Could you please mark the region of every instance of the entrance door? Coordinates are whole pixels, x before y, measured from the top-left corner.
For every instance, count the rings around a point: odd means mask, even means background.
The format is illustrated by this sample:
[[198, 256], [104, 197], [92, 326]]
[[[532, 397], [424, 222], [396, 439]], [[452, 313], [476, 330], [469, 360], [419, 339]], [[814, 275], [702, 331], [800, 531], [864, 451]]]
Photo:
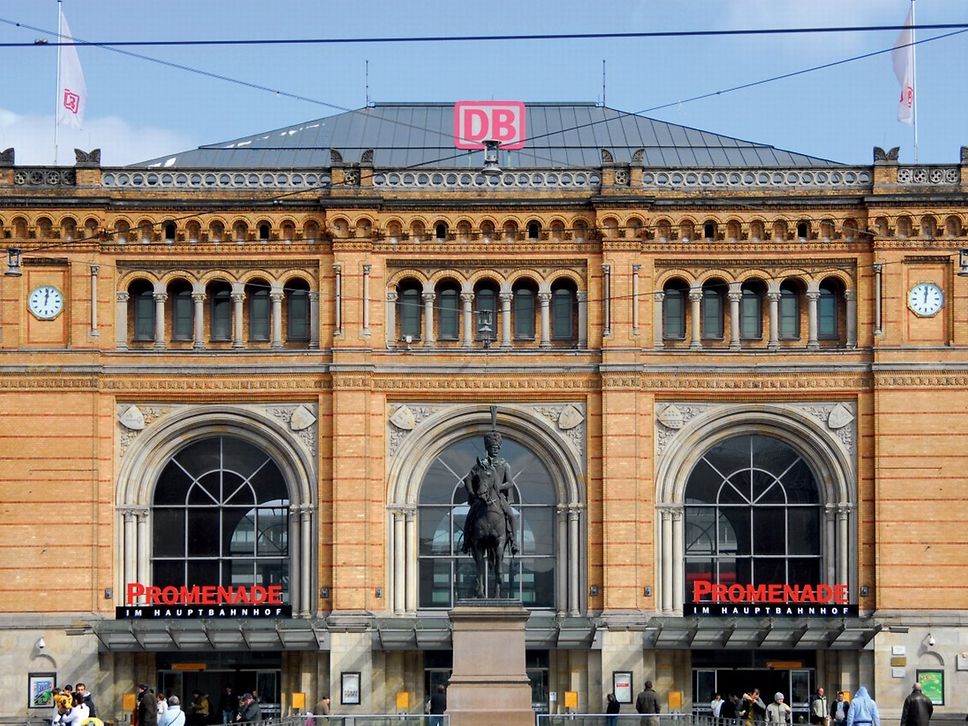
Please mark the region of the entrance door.
[[746, 668], [728, 669], [693, 669], [693, 712], [697, 714], [708, 714], [710, 710], [710, 702], [714, 693], [720, 693], [723, 699], [727, 699], [731, 695], [740, 696], [758, 687], [762, 699], [767, 705], [773, 701], [775, 693], [780, 692], [784, 694], [785, 701], [794, 710], [794, 722], [798, 721], [798, 715], [808, 715], [813, 669], [784, 670], [778, 669]]

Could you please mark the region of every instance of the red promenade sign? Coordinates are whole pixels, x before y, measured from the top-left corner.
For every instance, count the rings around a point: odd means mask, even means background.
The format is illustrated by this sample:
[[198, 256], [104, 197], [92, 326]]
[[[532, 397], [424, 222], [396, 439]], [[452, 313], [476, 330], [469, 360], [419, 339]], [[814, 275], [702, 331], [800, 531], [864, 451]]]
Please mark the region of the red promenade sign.
[[458, 149], [482, 149], [486, 140], [498, 141], [500, 148], [509, 150], [522, 149], [525, 145], [525, 106], [523, 102], [515, 101], [460, 101], [454, 105], [454, 143]]
[[721, 616], [732, 617], [736, 616], [845, 617], [858, 615], [857, 605], [849, 602], [848, 586], [844, 584], [815, 584], [795, 585], [774, 583], [757, 585], [747, 584], [722, 584], [704, 580], [697, 580], [692, 583], [692, 603], [685, 605], [686, 615]]
[[161, 586], [147, 585], [140, 583], [130, 583], [126, 586], [125, 605], [116, 608], [116, 618], [122, 619], [191, 618], [242, 618], [291, 617], [291, 606], [284, 603], [282, 585], [224, 586], [219, 585]]

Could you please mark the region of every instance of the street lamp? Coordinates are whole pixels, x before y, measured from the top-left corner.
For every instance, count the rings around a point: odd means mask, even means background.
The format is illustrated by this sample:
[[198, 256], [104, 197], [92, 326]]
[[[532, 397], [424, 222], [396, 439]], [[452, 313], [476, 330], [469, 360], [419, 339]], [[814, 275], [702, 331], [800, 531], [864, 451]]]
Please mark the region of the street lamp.
[[491, 327], [492, 317], [492, 311], [488, 309], [478, 310], [478, 337], [481, 339], [483, 347], [486, 349], [490, 347], [492, 340], [493, 328]]
[[4, 274], [5, 276], [14, 277], [18, 277], [22, 276], [21, 255], [21, 248], [9, 247], [7, 250], [7, 269]]
[[484, 165], [481, 171], [485, 176], [495, 176], [503, 173], [498, 164], [498, 158], [499, 142], [495, 140], [486, 140], [483, 142], [485, 147], [484, 152]]
[[964, 277], [968, 277], [968, 249], [961, 249], [959, 256], [959, 269], [957, 275]]

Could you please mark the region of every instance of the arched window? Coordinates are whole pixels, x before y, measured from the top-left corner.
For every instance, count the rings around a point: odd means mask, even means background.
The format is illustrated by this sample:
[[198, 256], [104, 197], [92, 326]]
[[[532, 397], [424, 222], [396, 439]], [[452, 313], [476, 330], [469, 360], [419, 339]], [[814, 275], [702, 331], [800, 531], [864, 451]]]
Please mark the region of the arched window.
[[663, 338], [671, 340], [681, 340], [685, 338], [686, 334], [685, 312], [686, 308], [686, 298], [688, 289], [685, 283], [679, 279], [666, 284], [664, 289], [663, 310]]
[[790, 340], [796, 340], [800, 338], [800, 294], [795, 283], [785, 281], [781, 286], [780, 290], [779, 313], [779, 335], [781, 339]]
[[[498, 329], [497, 312], [497, 292], [491, 287], [482, 287], [475, 292], [475, 339], [480, 340], [486, 336], [494, 340]], [[491, 329], [486, 332], [481, 329], [486, 322]]]
[[415, 283], [408, 283], [401, 288], [397, 305], [401, 339], [406, 339], [409, 335], [412, 340], [419, 340], [421, 336], [422, 302], [421, 288]]
[[524, 340], [535, 340], [535, 295], [534, 290], [527, 286], [520, 286], [514, 290], [513, 299], [513, 313], [514, 335], [515, 339]]
[[231, 288], [229, 284], [224, 282], [218, 282], [209, 285], [208, 296], [210, 301], [211, 335], [211, 341], [228, 341], [232, 339], [232, 311]]
[[690, 474], [685, 492], [685, 585], [684, 602], [693, 602], [693, 583], [700, 580], [721, 584], [782, 584], [815, 585], [821, 582], [822, 511], [817, 481], [806, 461], [794, 448], [776, 438], [760, 435], [745, 435], [728, 439], [714, 446], [703, 455]]
[[[474, 595], [475, 564], [469, 555], [462, 552], [463, 525], [468, 510], [466, 494], [462, 480], [474, 464], [477, 457], [485, 455], [480, 437], [461, 439], [443, 450], [430, 467], [422, 481], [418, 503], [419, 549], [419, 607], [449, 609], [459, 599]], [[505, 436], [500, 455], [508, 461], [514, 486], [511, 503], [515, 516], [515, 530], [521, 555], [504, 559], [503, 588], [529, 608], [551, 608], [555, 606], [555, 488], [550, 474], [535, 453]]]
[[459, 289], [451, 284], [441, 288], [438, 293], [438, 340], [457, 340], [459, 336], [460, 303]]
[[702, 338], [706, 340], [718, 340], [723, 338], [723, 315], [724, 311], [723, 300], [723, 284], [719, 282], [709, 282], [704, 284], [702, 289], [701, 312], [702, 326], [701, 330]]
[[155, 305], [153, 285], [146, 281], [139, 281], [131, 286], [129, 293], [133, 303], [134, 321], [134, 341], [150, 341], [154, 339], [155, 327]]
[[536, 221], [532, 221], [527, 224], [527, 236], [530, 241], [536, 241], [540, 239], [541, 229], [541, 224]]
[[573, 290], [566, 287], [555, 287], [552, 291], [551, 309], [552, 339], [567, 340], [575, 337], [575, 303], [576, 297]]
[[193, 337], [193, 310], [192, 287], [187, 281], [179, 281], [172, 284], [169, 290], [169, 298], [171, 302], [171, 329], [172, 339], [176, 341], [190, 341]]
[[289, 496], [283, 476], [273, 459], [253, 445], [231, 437], [215, 437], [192, 443], [174, 455], [160, 475], [155, 490], [152, 508], [152, 583], [158, 586], [259, 586], [281, 585], [285, 602], [289, 602]]
[[842, 287], [836, 279], [829, 279], [822, 281], [819, 287], [818, 314], [818, 336], [822, 339], [837, 339], [839, 335], [839, 303], [838, 298]]
[[742, 285], [742, 290], [740, 304], [740, 335], [742, 339], [751, 340], [760, 340], [762, 336], [762, 304], [763, 294], [762, 285], [756, 282], [750, 282]]
[[286, 311], [287, 321], [286, 326], [288, 341], [306, 341], [310, 339], [310, 312], [309, 289], [307, 283], [302, 280], [294, 279], [287, 283], [285, 289]]
[[262, 280], [256, 280], [246, 286], [246, 293], [249, 309], [249, 340], [255, 342], [268, 341], [270, 337], [270, 294], [269, 284]]
[[270, 240], [270, 235], [271, 227], [268, 222], [261, 222], [258, 226], [258, 236], [259, 240], [264, 242]]
[[165, 242], [175, 242], [177, 229], [174, 221], [167, 221], [163, 223], [163, 234]]
[[435, 239], [439, 241], [445, 241], [448, 236], [448, 225], [444, 222], [437, 222], [435, 225]]

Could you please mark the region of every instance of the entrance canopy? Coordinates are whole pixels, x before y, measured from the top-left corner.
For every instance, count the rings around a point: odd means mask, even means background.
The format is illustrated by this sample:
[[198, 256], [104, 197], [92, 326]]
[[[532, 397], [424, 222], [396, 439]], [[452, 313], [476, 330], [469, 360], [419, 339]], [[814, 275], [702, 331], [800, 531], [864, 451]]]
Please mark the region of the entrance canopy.
[[765, 648], [815, 650], [822, 649], [858, 650], [866, 647], [882, 627], [869, 618], [818, 619], [730, 618], [715, 617], [695, 618], [655, 617], [649, 620], [644, 629], [644, 647], [658, 649]]
[[268, 651], [291, 650], [295, 651], [318, 650], [328, 651], [330, 647], [329, 631], [322, 621], [294, 619], [290, 620], [143, 620], [104, 620], [96, 622], [92, 626], [103, 650], [114, 652], [184, 650], [251, 651]]

